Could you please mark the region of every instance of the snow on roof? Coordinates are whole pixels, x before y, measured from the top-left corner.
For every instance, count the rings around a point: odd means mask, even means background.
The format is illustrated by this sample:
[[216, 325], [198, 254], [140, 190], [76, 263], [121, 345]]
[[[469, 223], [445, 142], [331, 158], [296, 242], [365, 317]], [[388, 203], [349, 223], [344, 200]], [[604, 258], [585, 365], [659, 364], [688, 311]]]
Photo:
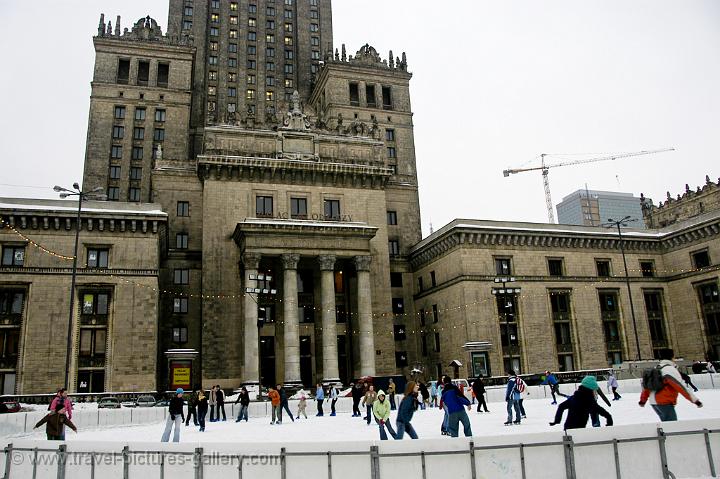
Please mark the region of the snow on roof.
[[289, 220], [285, 219], [271, 219], [248, 218], [238, 223], [243, 224], [271, 225], [286, 226], [298, 226], [321, 227], [348, 228], [365, 228], [378, 229], [377, 227], [366, 224], [368, 223], [356, 222], [324, 221], [304, 220], [293, 219]]
[[[81, 212], [88, 213], [117, 214], [136, 215], [147, 215], [167, 217], [167, 213], [163, 212], [159, 204], [151, 203], [132, 203], [109, 201], [84, 201]], [[0, 198], [0, 210], [14, 210], [46, 212], [77, 212], [77, 200], [71, 200], [37, 199], [21, 198]]]

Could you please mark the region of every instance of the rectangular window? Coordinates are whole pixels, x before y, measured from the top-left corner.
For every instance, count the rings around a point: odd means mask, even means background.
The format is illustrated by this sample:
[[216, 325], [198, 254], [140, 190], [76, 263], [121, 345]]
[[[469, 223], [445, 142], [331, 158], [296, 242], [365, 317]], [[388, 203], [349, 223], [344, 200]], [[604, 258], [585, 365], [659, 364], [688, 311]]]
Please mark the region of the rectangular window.
[[208, 63], [211, 65], [217, 65], [218, 63], [218, 57], [214, 55], [210, 55], [208, 58]]
[[386, 129], [385, 132], [385, 137], [386, 141], [394, 142], [395, 140], [395, 130], [393, 129]]
[[218, 9], [220, 6], [220, 0], [211, 0], [211, 8], [216, 9]]
[[210, 30], [210, 36], [216, 37], [219, 36], [219, 29], [216, 27], [211, 27]]
[[[419, 292], [423, 292], [424, 290], [423, 279], [424, 278], [420, 277], [418, 279], [418, 288]], [[424, 317], [423, 320], [423, 325], [424, 323]], [[421, 316], [422, 318], [422, 315]]]
[[387, 224], [390, 225], [397, 225], [397, 212], [395, 211], [387, 211]]
[[174, 327], [173, 330], [173, 342], [176, 343], [183, 344], [187, 342], [187, 327]]
[[[275, 42], [275, 36], [272, 34], [266, 34], [266, 43], [267, 43], [271, 44]], [[274, 56], [274, 49], [268, 48], [266, 51], [266, 55], [270, 56]]]
[[133, 131], [133, 139], [136, 140], [143, 140], [144, 138], [144, 128], [140, 127], [135, 127]]
[[249, 32], [248, 31], [247, 40], [250, 41], [256, 41], [256, 32], [251, 32], [253, 31]]
[[292, 60], [293, 58], [293, 51], [291, 50], [285, 50], [284, 53], [284, 58], [287, 60]]
[[254, 100], [255, 98], [255, 90], [253, 89], [250, 89], [246, 90], [246, 99], [249, 100]]
[[130, 64], [130, 60], [124, 59], [120, 59], [118, 62], [117, 83], [122, 84], [126, 84], [129, 82]]
[[146, 117], [146, 108], [142, 107], [139, 107], [135, 109], [134, 115], [134, 119], [137, 121], [144, 121]]
[[141, 193], [139, 188], [134, 188], [130, 187], [129, 190], [128, 197], [128, 201], [135, 202], [139, 202], [140, 200]]
[[285, 64], [284, 66], [284, 70], [285, 74], [293, 74], [294, 69], [292, 64]]
[[654, 348], [668, 348], [664, 325], [664, 316], [661, 291], [644, 291], [644, 297], [650, 334]]
[[640, 261], [640, 263], [639, 263], [642, 276], [645, 277], [654, 277], [655, 275], [654, 261]]
[[393, 314], [404, 314], [404, 302], [403, 298], [392, 298], [392, 308]]
[[104, 357], [106, 348], [107, 330], [104, 328], [100, 329], [80, 328], [79, 349], [79, 356], [85, 358]]
[[144, 155], [143, 154], [143, 147], [137, 146], [133, 146], [132, 151], [132, 160], [142, 160]]
[[324, 220], [330, 220], [339, 221], [341, 217], [340, 214], [340, 200], [325, 199], [324, 202]]
[[121, 159], [122, 157], [122, 146], [120, 145], [115, 145], [111, 146], [111, 158], [114, 159]]
[[291, 218], [300, 219], [307, 219], [307, 198], [291, 198]]
[[406, 351], [396, 351], [395, 356], [396, 368], [403, 368], [408, 366], [408, 356]]
[[117, 119], [123, 119], [125, 118], [125, 114], [126, 108], [123, 106], [115, 106], [114, 109], [114, 118]]
[[275, 55], [275, 49], [273, 48], [266, 48], [266, 57], [274, 57]]
[[110, 179], [120, 179], [121, 166], [110, 166], [109, 175]]
[[119, 200], [119, 188], [117, 187], [108, 187], [108, 200], [115, 201]]
[[427, 336], [428, 335], [424, 333], [422, 334], [421, 335], [421, 355], [424, 357], [428, 355]]
[[394, 325], [394, 340], [397, 341], [402, 341], [406, 340], [406, 329], [404, 325]]
[[311, 46], [318, 47], [320, 46], [320, 41], [319, 37], [314, 36], [312, 37], [311, 38]]
[[440, 336], [438, 332], [434, 333], [434, 351], [436, 352], [440, 352]]
[[256, 217], [273, 217], [273, 196], [256, 196]]
[[140, 167], [136, 167], [132, 166], [130, 170], [130, 179], [133, 180], [141, 180], [142, 178], [142, 168]]
[[709, 254], [707, 250], [691, 253], [694, 268], [699, 269], [707, 267], [711, 265]]
[[390, 275], [390, 281], [391, 287], [401, 287], [403, 286], [402, 273], [398, 272], [391, 272]]
[[189, 217], [189, 202], [185, 201], [178, 201], [177, 204], [177, 216], [180, 217]]
[[610, 275], [610, 261], [608, 260], [596, 260], [596, 264], [597, 274], [598, 277], [609, 277]]
[[400, 255], [400, 253], [399, 240], [392, 239], [394, 240], [388, 240], [389, 254], [392, 256], [396, 256]]
[[430, 274], [431, 283], [431, 287], [435, 287], [436, 285], [436, 276], [435, 271], [431, 271]]
[[350, 105], [353, 106], [359, 106], [359, 87], [357, 83], [350, 83], [349, 86], [349, 97]]
[[367, 107], [371, 108], [375, 108], [377, 106], [376, 102], [375, 91], [375, 86], [366, 84], [366, 95]]
[[112, 138], [115, 139], [123, 139], [124, 137], [124, 127], [120, 126], [114, 126], [112, 132]]
[[432, 309], [433, 323], [438, 323], [439, 319], [439, 317], [438, 308], [436, 304], [432, 304]]
[[[236, 58], [228, 58], [228, 67], [232, 68], [236, 68], [238, 63]], [[250, 68], [254, 69], [255, 61], [256, 60], [248, 60], [248, 68]]]
[[717, 283], [714, 282], [701, 285], [698, 288], [698, 292], [703, 316], [704, 316], [706, 328], [706, 334], [709, 336], [713, 336], [720, 335], [720, 295]]
[[255, 70], [256, 68], [256, 60], [248, 59], [246, 63], [247, 67], [247, 69], [251, 70]]
[[292, 14], [292, 10], [284, 10], [284, 18], [288, 19], [292, 19], [293, 15]]
[[273, 101], [274, 99], [274, 92], [272, 91], [266, 91], [266, 101]]
[[548, 259], [548, 271], [550, 276], [564, 276], [563, 259]]
[[273, 7], [268, 6], [267, 8], [266, 6], [266, 16], [274, 16], [275, 14], [275, 8]]
[[[216, 13], [212, 13], [210, 17], [210, 21], [211, 23], [216, 24], [220, 22], [219, 16], [220, 15]], [[232, 21], [231, 22], [232, 24]]]
[[511, 262], [511, 258], [495, 258], [496, 274], [499, 275], [511, 275], [512, 273]]
[[238, 31], [234, 29], [232, 29], [230, 30], [228, 35], [230, 39], [237, 39], [238, 37]]
[[275, 28], [275, 21], [273, 20], [266, 20], [266, 29], [270, 30], [274, 30]]
[[24, 292], [20, 291], [4, 290], [0, 290], [0, 315], [8, 316], [9, 315], [21, 315], [23, 311], [24, 299]]
[[293, 79], [286, 78], [284, 81], [284, 84], [285, 88], [293, 88], [294, 84]]
[[189, 236], [188, 233], [177, 233], [176, 236], [176, 248], [179, 249], [187, 249], [188, 247]]
[[271, 71], [275, 71], [275, 66], [274, 62], [266, 62], [266, 70], [270, 72]]
[[246, 78], [247, 84], [255, 84], [256, 82], [256, 76], [251, 74], [249, 76], [248, 74]]
[[158, 63], [157, 82], [157, 87], [167, 87], [169, 79], [169, 64], [165, 63]]
[[285, 32], [292, 32], [293, 30], [293, 24], [291, 23], [285, 23], [284, 26]]
[[137, 85], [148, 85], [150, 69], [150, 65], [149, 61], [138, 61]]
[[154, 135], [153, 137], [154, 141], [163, 141], [165, 138], [165, 130], [156, 128], [155, 130], [154, 128]]
[[311, 23], [310, 26], [310, 31], [313, 32], [318, 32], [319, 30], [319, 25], [316, 23]]
[[232, 97], [233, 98], [237, 96], [237, 89], [234, 87], [229, 87], [228, 90], [228, 97]]
[[189, 284], [189, 277], [190, 269], [174, 269], [174, 284], [181, 285], [185, 285]]
[[387, 149], [388, 158], [394, 159], [392, 158], [397, 158], [396, 148], [394, 147], [389, 146]]
[[382, 89], [382, 93], [383, 109], [386, 110], [392, 110], [393, 108], [391, 91], [391, 87], [387, 86], [383, 86]]
[[87, 248], [87, 268], [108, 268], [109, 250], [108, 248]]
[[257, 22], [255, 18], [249, 18], [248, 21], [248, 27], [254, 28], [257, 26]]
[[312, 10], [310, 13], [310, 18], [314, 19], [318, 19], [319, 17], [319, 12], [316, 10]]
[[287, 35], [284, 39], [284, 45], [287, 46], [292, 46], [293, 44], [293, 38], [288, 36]]
[[193, 14], [193, 8], [189, 6], [186, 6], [184, 9], [184, 15], [187, 16], [192, 16]]
[[247, 48], [247, 53], [250, 55], [256, 55], [257, 49], [258, 48], [254, 45], [249, 45]]
[[[249, 4], [248, 9], [249, 13], [256, 13], [257, 11], [257, 6], [253, 4]], [[230, 5], [230, 10], [233, 11], [237, 11], [238, 9], [238, 3], [236, 2], [231, 2]]]
[[158, 122], [162, 122], [166, 121], [166, 110], [164, 109], [156, 109], [155, 112], [155, 121]]
[[274, 86], [275, 84], [275, 78], [271, 76], [267, 76], [266, 79], [266, 86]]
[[23, 266], [24, 261], [25, 246], [4, 246], [2, 249], [2, 266]]
[[229, 72], [228, 75], [228, 82], [232, 83], [236, 82], [237, 77], [237, 73], [233, 72]]

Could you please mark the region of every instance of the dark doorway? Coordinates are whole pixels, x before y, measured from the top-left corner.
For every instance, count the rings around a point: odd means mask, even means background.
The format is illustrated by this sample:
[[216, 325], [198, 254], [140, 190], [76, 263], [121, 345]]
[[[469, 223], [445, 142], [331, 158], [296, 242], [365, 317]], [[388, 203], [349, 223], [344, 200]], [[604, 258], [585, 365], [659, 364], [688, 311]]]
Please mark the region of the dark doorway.
[[313, 378], [311, 346], [311, 336], [300, 336], [300, 366], [301, 380], [303, 385], [308, 387], [313, 385]]
[[276, 386], [276, 371], [275, 348], [275, 338], [272, 336], [261, 336], [260, 341], [260, 373], [262, 386]]

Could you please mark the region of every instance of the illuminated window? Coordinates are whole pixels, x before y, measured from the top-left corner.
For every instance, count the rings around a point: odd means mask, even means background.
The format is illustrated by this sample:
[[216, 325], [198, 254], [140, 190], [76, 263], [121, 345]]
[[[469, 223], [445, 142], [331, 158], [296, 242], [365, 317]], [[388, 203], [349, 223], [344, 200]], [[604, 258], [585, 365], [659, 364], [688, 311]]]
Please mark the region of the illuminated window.
[[248, 89], [246, 92], [246, 99], [249, 100], [254, 100], [255, 98], [255, 90], [253, 89]]
[[293, 79], [285, 79], [284, 82], [286, 88], [293, 88]]
[[230, 16], [230, 24], [233, 25], [238, 25], [238, 17], [236, 16]]
[[273, 101], [274, 99], [274, 92], [272, 91], [266, 91], [266, 101]]
[[211, 13], [211, 19], [210, 17], [211, 23], [219, 23], [219, 14], [217, 14], [213, 13], [212, 15]]
[[254, 75], [247, 75], [247, 84], [256, 84], [256, 76]]
[[248, 27], [256, 27], [257, 25], [256, 19], [254, 18], [249, 18], [248, 21]]
[[284, 44], [287, 46], [292, 46], [293, 44], [293, 38], [291, 37], [284, 37]]

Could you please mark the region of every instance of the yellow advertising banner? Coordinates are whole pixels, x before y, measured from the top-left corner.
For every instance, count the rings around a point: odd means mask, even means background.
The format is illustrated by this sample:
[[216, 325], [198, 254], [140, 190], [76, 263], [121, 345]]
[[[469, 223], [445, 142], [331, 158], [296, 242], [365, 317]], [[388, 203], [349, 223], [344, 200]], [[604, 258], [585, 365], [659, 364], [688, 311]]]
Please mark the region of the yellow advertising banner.
[[191, 368], [187, 367], [175, 367], [173, 370], [173, 379], [172, 383], [176, 385], [190, 385], [190, 378]]

